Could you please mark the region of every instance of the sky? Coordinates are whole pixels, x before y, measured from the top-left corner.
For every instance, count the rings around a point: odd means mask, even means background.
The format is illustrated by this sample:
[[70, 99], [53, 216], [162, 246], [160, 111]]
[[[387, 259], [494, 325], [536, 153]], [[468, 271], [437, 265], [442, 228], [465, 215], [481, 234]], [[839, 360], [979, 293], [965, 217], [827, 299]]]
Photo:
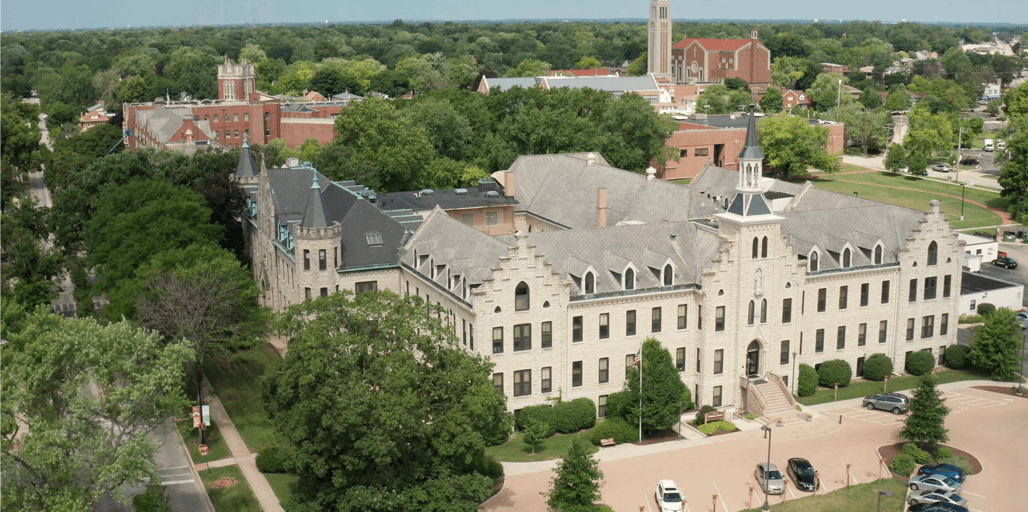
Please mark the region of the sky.
[[[648, 0], [519, 0], [513, 1], [429, 0], [355, 1], [341, 0], [201, 0], [193, 4], [163, 0], [3, 0], [0, 4], [0, 27], [2, 31], [160, 26], [297, 23], [404, 21], [455, 21], [533, 19], [576, 19], [647, 18]], [[964, 0], [868, 0], [860, 2], [842, 2], [819, 0], [796, 0], [785, 2], [762, 0], [737, 0], [733, 2], [706, 2], [670, 0], [673, 20], [731, 19], [736, 20], [864, 20], [973, 23], [1005, 23], [1028, 24], [1028, 3], [1024, 0], [994, 0], [981, 4]]]

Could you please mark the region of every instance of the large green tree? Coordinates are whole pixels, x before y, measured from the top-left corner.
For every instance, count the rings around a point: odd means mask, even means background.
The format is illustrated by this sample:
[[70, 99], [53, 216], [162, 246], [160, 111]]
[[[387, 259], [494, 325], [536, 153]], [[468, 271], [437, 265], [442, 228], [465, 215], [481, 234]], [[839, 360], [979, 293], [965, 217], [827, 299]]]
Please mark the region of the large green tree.
[[[690, 409], [692, 404], [690, 392], [682, 380], [669, 351], [657, 339], [649, 338], [642, 345], [642, 428], [644, 432], [652, 432], [666, 429], [676, 424], [681, 410]], [[636, 426], [639, 421], [639, 401], [640, 395], [639, 366], [629, 369], [624, 389], [625, 410], [622, 411], [627, 422]]]
[[898, 172], [903, 168], [908, 166], [908, 160], [906, 151], [903, 145], [899, 144], [894, 144], [889, 147], [884, 164], [887, 169], [893, 172]]
[[[220, 242], [221, 228], [210, 223], [210, 212], [201, 196], [194, 191], [159, 180], [136, 180], [122, 186], [114, 187], [103, 192], [96, 213], [85, 226], [84, 245], [90, 266], [96, 266], [99, 279], [97, 291], [107, 292], [130, 283], [138, 268], [162, 251], [187, 247], [193, 243]], [[104, 311], [112, 320], [130, 312], [129, 304], [113, 303]]]
[[1012, 118], [1024, 117], [1028, 112], [1028, 85], [1023, 84], [1018, 87], [1009, 91], [1006, 95], [1004, 99], [1006, 107], [1006, 114]]
[[909, 109], [911, 105], [909, 94], [903, 84], [895, 84], [890, 90], [884, 106], [887, 110], [895, 112]]
[[781, 91], [778, 87], [771, 87], [766, 90], [759, 103], [762, 110], [767, 113], [778, 113], [783, 109], [784, 101]]
[[1002, 188], [1001, 195], [1010, 198], [1012, 203], [1012, 209], [1018, 219], [1022, 219], [1025, 211], [1025, 203], [1028, 196], [1028, 116], [1021, 116], [1011, 121], [1016, 131], [1007, 139], [1007, 151], [1009, 155], [1008, 161], [1003, 163], [998, 181]]
[[158, 448], [149, 435], [174, 414], [180, 414], [188, 404], [182, 389], [184, 366], [193, 357], [190, 348], [182, 342], [163, 343], [159, 335], [121, 322], [103, 325], [93, 319], [66, 319], [41, 307], [28, 311], [4, 299], [1, 320], [5, 342], [1, 354], [4, 370], [0, 378], [4, 398], [0, 406], [2, 429], [2, 506], [3, 510], [86, 512], [107, 492], [124, 503], [123, 484], [139, 485], [147, 479], [157, 481], [152, 457]]
[[280, 332], [290, 337], [290, 349], [281, 367], [266, 374], [261, 383], [265, 406], [279, 433], [294, 451], [299, 484], [291, 510], [379, 511], [394, 510], [474, 510], [491, 493], [492, 481], [476, 471], [485, 447], [502, 441], [509, 434], [512, 419], [502, 395], [493, 387], [490, 361], [462, 350], [453, 330], [417, 296], [400, 297], [390, 292], [368, 292], [353, 297], [342, 292], [291, 307], [280, 324]]
[[604, 475], [598, 468], [598, 463], [586, 450], [584, 443], [577, 438], [572, 440], [572, 445], [567, 454], [557, 465], [555, 470], [556, 476], [551, 479], [547, 503], [550, 510], [565, 512], [588, 512], [595, 509], [593, 504], [601, 499], [599, 489]]
[[834, 107], [838, 104], [847, 103], [854, 101], [852, 97], [841, 90], [840, 81], [842, 86], [848, 85], [849, 79], [838, 73], [820, 73], [817, 77], [807, 92], [809, 96], [819, 111], [826, 111]]
[[998, 309], [986, 318], [983, 324], [973, 328], [973, 338], [969, 355], [974, 365], [989, 372], [993, 380], [1010, 381], [1015, 379], [1020, 370], [1020, 355], [1023, 339], [1013, 310], [1005, 309]]
[[944, 405], [945, 400], [941, 397], [941, 393], [936, 386], [935, 377], [930, 374], [921, 378], [919, 385], [913, 392], [913, 397], [909, 406], [910, 414], [906, 419], [904, 425], [899, 434], [900, 437], [917, 443], [924, 447], [930, 447], [933, 452], [937, 448], [939, 443], [945, 443], [948, 439], [947, 430], [944, 426], [946, 417], [951, 410]]
[[760, 147], [765, 156], [766, 164], [769, 171], [776, 172], [783, 177], [802, 175], [807, 173], [812, 168], [827, 172], [836, 172], [842, 169], [837, 157], [827, 152], [828, 128], [819, 126], [812, 126], [806, 119], [782, 113], [775, 116], [766, 117], [757, 125]]
[[891, 117], [885, 110], [881, 109], [874, 110], [868, 109], [855, 101], [830, 110], [829, 114], [835, 119], [844, 123], [847, 144], [861, 147], [864, 156], [868, 156], [869, 148], [880, 148], [885, 145], [888, 130], [886, 125], [891, 122]]
[[20, 303], [31, 307], [48, 304], [57, 297], [60, 288], [63, 254], [46, 241], [49, 233], [47, 225], [50, 210], [36, 208], [32, 200], [26, 197], [22, 199], [18, 205], [0, 215], [0, 258], [3, 268], [3, 279], [0, 285], [0, 293], [13, 298]]

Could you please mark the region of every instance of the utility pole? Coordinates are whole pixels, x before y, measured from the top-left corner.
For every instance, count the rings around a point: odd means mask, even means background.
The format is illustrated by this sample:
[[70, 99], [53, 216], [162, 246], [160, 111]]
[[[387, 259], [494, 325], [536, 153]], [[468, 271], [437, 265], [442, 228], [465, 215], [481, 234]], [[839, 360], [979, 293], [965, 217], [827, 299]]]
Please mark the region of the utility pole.
[[841, 104], [841, 93], [842, 79], [838, 79], [838, 91], [837, 102], [837, 106], [838, 108]]

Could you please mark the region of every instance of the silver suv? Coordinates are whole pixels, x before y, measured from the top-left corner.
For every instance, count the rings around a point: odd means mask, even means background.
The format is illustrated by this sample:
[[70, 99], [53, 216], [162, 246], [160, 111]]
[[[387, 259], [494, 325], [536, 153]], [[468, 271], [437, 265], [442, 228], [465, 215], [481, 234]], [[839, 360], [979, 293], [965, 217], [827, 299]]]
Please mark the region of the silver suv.
[[768, 494], [784, 494], [784, 482], [782, 474], [775, 464], [757, 463], [754, 475], [761, 488]]
[[877, 409], [890, 411], [894, 414], [898, 415], [907, 412], [909, 400], [906, 396], [890, 393], [867, 396], [863, 399], [862, 405], [867, 409], [872, 410]]

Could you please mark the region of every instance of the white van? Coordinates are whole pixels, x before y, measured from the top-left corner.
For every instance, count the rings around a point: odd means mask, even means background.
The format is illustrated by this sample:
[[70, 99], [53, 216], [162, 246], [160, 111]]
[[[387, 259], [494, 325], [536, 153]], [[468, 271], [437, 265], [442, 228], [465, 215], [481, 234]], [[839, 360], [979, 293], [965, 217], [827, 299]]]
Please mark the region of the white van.
[[984, 150], [989, 152], [994, 151], [994, 143], [993, 139], [984, 139]]

